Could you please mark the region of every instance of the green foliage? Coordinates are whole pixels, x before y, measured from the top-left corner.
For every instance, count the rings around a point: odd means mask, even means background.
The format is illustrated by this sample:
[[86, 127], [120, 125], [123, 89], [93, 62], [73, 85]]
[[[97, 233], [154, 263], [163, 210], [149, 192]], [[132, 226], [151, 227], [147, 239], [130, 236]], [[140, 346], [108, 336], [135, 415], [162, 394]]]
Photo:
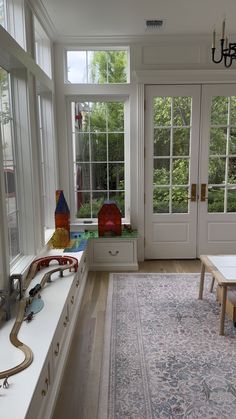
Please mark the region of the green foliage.
[[127, 51], [98, 51], [93, 54], [93, 57], [91, 63], [90, 76], [92, 81], [103, 84], [108, 83], [127, 83], [127, 74], [126, 70], [127, 66]]

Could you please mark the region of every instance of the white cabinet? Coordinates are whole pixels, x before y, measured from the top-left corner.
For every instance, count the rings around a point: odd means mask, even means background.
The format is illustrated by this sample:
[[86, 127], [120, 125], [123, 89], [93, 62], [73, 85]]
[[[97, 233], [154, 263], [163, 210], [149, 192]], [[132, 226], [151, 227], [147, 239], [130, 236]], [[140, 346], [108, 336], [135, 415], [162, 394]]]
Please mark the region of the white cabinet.
[[[72, 254], [77, 258], [79, 263], [77, 272], [65, 270], [62, 278], [56, 273], [52, 281], [42, 289], [41, 296], [44, 303], [43, 309], [36, 315], [30, 323], [23, 322], [19, 334], [20, 341], [27, 343], [33, 352], [33, 362], [29, 367], [19, 373], [9, 377], [9, 386], [8, 390], [0, 389], [1, 407], [1, 416], [5, 419], [47, 419], [51, 418], [64, 370], [77, 318], [84, 292], [88, 271], [86, 251]], [[4, 343], [9, 337], [12, 325], [13, 318], [0, 330], [0, 341]], [[6, 344], [6, 349], [1, 343], [1, 350], [7, 360], [7, 352], [20, 350]], [[41, 269], [32, 282], [32, 287], [41, 281], [39, 277], [46, 272]], [[60, 254], [58, 250], [48, 251], [47, 255]]]
[[128, 238], [116, 237], [112, 238], [104, 237], [92, 239], [89, 244], [89, 264], [90, 270], [117, 270], [121, 271], [130, 270], [138, 270], [137, 253], [137, 238]]

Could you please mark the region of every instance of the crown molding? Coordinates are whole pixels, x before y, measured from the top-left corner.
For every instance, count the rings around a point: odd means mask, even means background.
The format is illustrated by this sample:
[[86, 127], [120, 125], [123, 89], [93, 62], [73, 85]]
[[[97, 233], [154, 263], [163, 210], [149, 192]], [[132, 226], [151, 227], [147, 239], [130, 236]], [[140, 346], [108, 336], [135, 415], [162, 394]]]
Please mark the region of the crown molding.
[[46, 9], [41, 0], [26, 0], [33, 13], [38, 19], [49, 37], [52, 41], [55, 41], [58, 37], [58, 35], [55, 27], [53, 22], [50, 17]]

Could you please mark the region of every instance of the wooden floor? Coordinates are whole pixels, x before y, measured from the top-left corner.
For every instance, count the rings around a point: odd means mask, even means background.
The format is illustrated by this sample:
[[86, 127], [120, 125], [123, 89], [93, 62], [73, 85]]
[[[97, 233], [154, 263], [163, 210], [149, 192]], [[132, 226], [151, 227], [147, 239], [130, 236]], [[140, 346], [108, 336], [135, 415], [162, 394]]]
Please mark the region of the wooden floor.
[[[100, 372], [103, 347], [103, 340], [106, 300], [107, 296], [109, 272], [90, 272], [88, 277], [83, 300], [77, 323], [76, 328], [58, 398], [53, 417], [53, 419], [96, 419], [98, 404]], [[139, 272], [200, 272], [200, 260], [159, 260], [157, 261], [146, 261], [139, 264]]]

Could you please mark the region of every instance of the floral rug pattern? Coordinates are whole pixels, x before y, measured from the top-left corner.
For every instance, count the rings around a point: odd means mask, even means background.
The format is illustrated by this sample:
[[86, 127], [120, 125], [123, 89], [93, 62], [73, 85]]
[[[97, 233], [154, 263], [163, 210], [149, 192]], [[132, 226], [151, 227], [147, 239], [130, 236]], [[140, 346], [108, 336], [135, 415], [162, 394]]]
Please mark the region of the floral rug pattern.
[[118, 273], [110, 276], [108, 297], [106, 335], [104, 346], [103, 375], [101, 386], [99, 417], [103, 419], [168, 419], [172, 418], [215, 419], [236, 419], [236, 329], [231, 321], [226, 318], [225, 325], [225, 336], [219, 336], [219, 307], [214, 294], [208, 293], [210, 276], [205, 280], [204, 299], [198, 301], [199, 274], [128, 274]]

